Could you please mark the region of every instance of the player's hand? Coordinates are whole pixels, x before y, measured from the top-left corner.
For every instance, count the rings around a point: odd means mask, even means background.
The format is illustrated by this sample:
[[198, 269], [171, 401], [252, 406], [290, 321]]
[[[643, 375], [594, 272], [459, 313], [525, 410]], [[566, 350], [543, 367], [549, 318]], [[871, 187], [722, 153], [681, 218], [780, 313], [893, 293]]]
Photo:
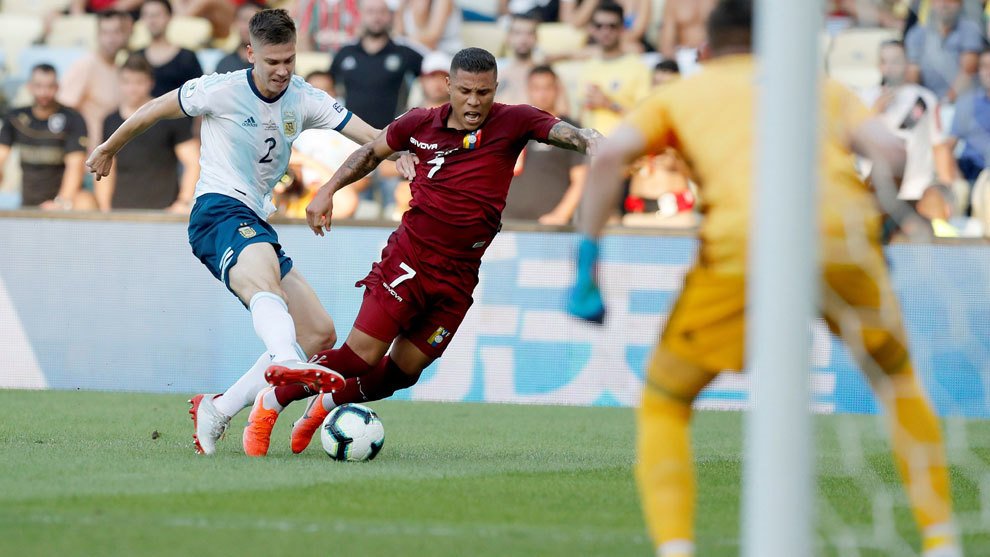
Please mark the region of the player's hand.
[[175, 202], [165, 209], [166, 213], [185, 215], [189, 215], [191, 211], [191, 204], [189, 201], [179, 200], [177, 199]]
[[554, 212], [550, 212], [543, 215], [538, 218], [538, 223], [544, 225], [549, 225], [560, 226], [570, 224], [570, 217], [564, 214]]
[[395, 163], [396, 169], [402, 177], [411, 182], [415, 177], [416, 173], [415, 168], [419, 161], [418, 157], [414, 154], [410, 153], [403, 153]]
[[94, 149], [85, 163], [88, 171], [94, 174], [96, 180], [98, 181], [103, 177], [109, 174], [112, 164], [114, 155], [105, 148], [105, 144], [101, 144]]
[[582, 128], [580, 131], [582, 138], [586, 141], [585, 154], [590, 156], [594, 156], [598, 154], [605, 139], [605, 137], [598, 130], [591, 128]]
[[569, 294], [567, 305], [567, 311], [572, 315], [581, 319], [599, 324], [604, 323], [605, 308], [603, 299], [596, 280], [596, 270], [599, 253], [599, 246], [597, 241], [588, 237], [583, 237], [579, 244], [576, 266], [576, 282]]
[[331, 227], [331, 217], [333, 209], [333, 193], [332, 188], [328, 185], [323, 185], [317, 192], [309, 204], [307, 205], [306, 212], [307, 223], [316, 235], [323, 236], [325, 231], [329, 231]]

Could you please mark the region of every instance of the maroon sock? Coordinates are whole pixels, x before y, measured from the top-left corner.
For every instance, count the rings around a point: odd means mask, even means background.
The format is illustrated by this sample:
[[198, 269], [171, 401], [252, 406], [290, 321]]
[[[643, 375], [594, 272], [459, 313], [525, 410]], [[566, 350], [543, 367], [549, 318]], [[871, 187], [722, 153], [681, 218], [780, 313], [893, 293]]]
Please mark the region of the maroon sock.
[[402, 371], [387, 355], [369, 372], [361, 376], [347, 379], [345, 385], [340, 391], [333, 393], [332, 397], [335, 404], [358, 403], [380, 400], [391, 396], [395, 391], [412, 386], [418, 381], [420, 374], [410, 375]]
[[366, 362], [359, 356], [345, 343], [339, 348], [316, 353], [311, 361], [338, 372], [346, 378], [351, 377], [356, 377], [368, 373], [374, 366]]
[[279, 386], [274, 389], [274, 393], [277, 401], [280, 405], [284, 407], [294, 401], [305, 399], [315, 394], [309, 387], [301, 383], [294, 383], [289, 385]]

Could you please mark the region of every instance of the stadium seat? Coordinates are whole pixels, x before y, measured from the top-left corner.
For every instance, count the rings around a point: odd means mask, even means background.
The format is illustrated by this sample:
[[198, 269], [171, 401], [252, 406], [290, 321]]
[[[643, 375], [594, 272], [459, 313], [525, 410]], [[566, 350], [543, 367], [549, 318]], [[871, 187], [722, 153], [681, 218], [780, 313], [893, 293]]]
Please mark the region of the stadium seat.
[[[204, 18], [188, 16], [173, 16], [166, 31], [166, 38], [175, 45], [195, 51], [202, 48], [210, 42], [212, 33], [212, 28], [208, 20]], [[138, 50], [146, 47], [150, 41], [150, 36], [144, 24], [139, 20], [134, 23], [133, 30], [128, 46], [133, 50]]]
[[498, 58], [502, 55], [506, 39], [506, 30], [501, 26], [495, 23], [475, 22], [464, 22], [461, 27], [461, 37], [465, 47], [475, 47], [482, 48], [490, 52]]
[[4, 14], [12, 14], [42, 16], [46, 15], [50, 13], [64, 10], [69, 7], [70, 0], [4, 0], [2, 4]]
[[297, 52], [296, 61], [295, 73], [304, 77], [314, 71], [328, 71], [332, 60], [331, 54], [322, 52]]
[[537, 28], [538, 43], [540, 50], [545, 54], [561, 54], [572, 53], [580, 50], [587, 45], [587, 33], [566, 23], [543, 23]]
[[32, 67], [41, 63], [47, 63], [53, 65], [60, 77], [65, 75], [71, 65], [78, 59], [87, 53], [86, 49], [78, 48], [58, 48], [47, 46], [31, 46], [22, 50], [16, 59], [16, 71], [11, 71], [11, 77], [22, 80], [26, 80]]
[[90, 14], [82, 15], [69, 15], [58, 17], [53, 21], [51, 31], [48, 36], [46, 44], [53, 47], [79, 47], [87, 49], [95, 49], [97, 42], [97, 16]]
[[880, 75], [878, 67], [879, 59], [878, 50], [881, 43], [887, 40], [897, 39], [899, 35], [898, 31], [889, 29], [852, 28], [839, 33], [831, 40], [826, 57], [826, 67], [829, 75], [850, 87], [868, 87], [879, 83]]
[[[32, 15], [0, 13], [0, 51], [4, 62], [13, 65], [22, 49], [26, 48], [42, 37], [43, 23], [40, 17]], [[8, 66], [8, 70], [12, 73], [15, 69]]]

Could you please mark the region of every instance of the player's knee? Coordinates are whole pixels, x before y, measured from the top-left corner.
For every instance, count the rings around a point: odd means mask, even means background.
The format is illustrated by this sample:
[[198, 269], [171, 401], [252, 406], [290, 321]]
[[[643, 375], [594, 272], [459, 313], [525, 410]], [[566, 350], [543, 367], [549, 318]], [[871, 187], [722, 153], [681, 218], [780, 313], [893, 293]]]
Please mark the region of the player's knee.
[[908, 352], [903, 341], [885, 330], [870, 330], [864, 332], [863, 337], [864, 348], [871, 362], [887, 375], [898, 374], [910, 369]]
[[296, 339], [307, 355], [312, 355], [322, 351], [332, 349], [336, 343], [338, 337], [332, 321], [328, 317], [323, 323], [306, 331], [300, 331]]

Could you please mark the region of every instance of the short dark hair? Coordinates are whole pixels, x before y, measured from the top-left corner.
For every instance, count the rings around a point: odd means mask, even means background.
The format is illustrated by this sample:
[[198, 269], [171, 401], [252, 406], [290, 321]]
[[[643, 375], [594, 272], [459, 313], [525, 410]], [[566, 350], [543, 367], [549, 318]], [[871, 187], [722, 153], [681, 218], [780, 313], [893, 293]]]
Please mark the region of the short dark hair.
[[658, 62], [653, 70], [659, 71], [675, 73], [680, 74], [680, 69], [678, 64], [675, 60], [668, 59]]
[[252, 41], [256, 40], [262, 44], [278, 44], [295, 43], [296, 37], [296, 30], [294, 22], [286, 10], [281, 9], [264, 9], [255, 14], [250, 21], [249, 28]]
[[164, 6], [167, 12], [170, 16], [173, 15], [173, 9], [171, 4], [169, 0], [144, 0], [141, 6], [153, 3], [158, 3]]
[[532, 22], [538, 25], [543, 22], [543, 18], [538, 9], [534, 9], [527, 12], [523, 12], [515, 13], [511, 15], [510, 23], [516, 21], [527, 21]]
[[132, 19], [131, 13], [115, 10], [105, 10], [96, 13], [98, 24], [108, 20], [115, 19]]
[[594, 10], [592, 14], [602, 12], [617, 15], [620, 21], [624, 21], [624, 8], [619, 4], [611, 0], [603, 0]]
[[452, 75], [460, 70], [470, 73], [485, 73], [491, 71], [497, 72], [497, 64], [493, 55], [486, 50], [474, 47], [459, 50], [454, 56], [451, 63], [450, 74]]
[[551, 66], [547, 65], [537, 65], [530, 70], [528, 74], [528, 79], [538, 75], [548, 75], [556, 79], [558, 77], [556, 73]]
[[710, 43], [714, 51], [729, 46], [740, 46], [751, 47], [752, 43], [753, 10], [752, 0], [721, 0], [709, 17], [707, 28]]
[[51, 64], [47, 63], [39, 63], [33, 66], [30, 73], [33, 74], [37, 72], [40, 73], [45, 73], [52, 74], [57, 76], [57, 71], [55, 67]]
[[120, 69], [144, 74], [153, 79], [154, 79], [154, 68], [143, 54], [139, 53], [131, 53], [126, 59]]
[[889, 39], [881, 42], [878, 51], [888, 47], [896, 47], [904, 50], [905, 48], [903, 41], [896, 39]]

